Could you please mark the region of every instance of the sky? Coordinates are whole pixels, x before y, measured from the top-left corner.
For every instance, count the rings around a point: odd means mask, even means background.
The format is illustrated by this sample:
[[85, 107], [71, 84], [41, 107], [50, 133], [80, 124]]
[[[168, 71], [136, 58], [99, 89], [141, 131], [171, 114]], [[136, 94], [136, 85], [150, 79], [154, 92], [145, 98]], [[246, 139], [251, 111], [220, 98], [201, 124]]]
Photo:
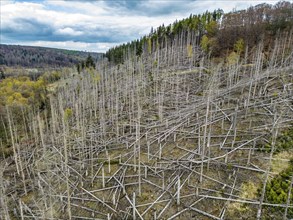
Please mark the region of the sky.
[[9, 44], [39, 46], [68, 49], [95, 52], [105, 52], [110, 48], [115, 46], [138, 38], [150, 32], [152, 26], [155, 28], [163, 24], [167, 25], [177, 20], [188, 17], [191, 14], [203, 13], [207, 10], [211, 11], [220, 8], [226, 12], [243, 9], [262, 3], [274, 4], [278, 2], [274, 0], [267, 1], [249, 0], [244, 1], [230, 0], [220, 1], [198, 0], [85, 0], [81, 1], [63, 0], [0, 0], [0, 44]]

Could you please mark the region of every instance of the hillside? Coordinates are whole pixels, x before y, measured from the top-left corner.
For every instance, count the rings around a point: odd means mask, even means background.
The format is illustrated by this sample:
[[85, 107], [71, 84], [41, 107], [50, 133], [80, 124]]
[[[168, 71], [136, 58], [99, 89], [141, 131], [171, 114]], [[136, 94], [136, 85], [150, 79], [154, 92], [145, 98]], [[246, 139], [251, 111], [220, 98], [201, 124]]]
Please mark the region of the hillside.
[[[181, 21], [176, 21], [165, 29], [161, 27], [141, 39], [110, 49], [104, 59], [98, 61], [94, 69], [90, 66], [82, 68], [79, 73], [75, 70], [52, 83], [43, 78], [33, 81], [28, 78], [10, 78], [3, 80], [0, 89], [0, 155], [0, 200], [1, 204], [0, 217], [4, 219], [222, 219], [293, 219], [293, 49], [293, 18], [287, 15], [293, 4], [283, 1], [274, 6], [261, 5], [242, 11], [225, 14], [220, 10], [192, 16]], [[239, 25], [238, 21], [249, 14], [255, 22]]]
[[57, 67], [67, 67], [72, 66], [86, 59], [90, 54], [95, 61], [101, 59], [103, 55], [102, 53], [98, 53], [79, 51], [59, 49], [50, 48], [42, 47], [24, 46], [18, 45], [8, 45], [0, 44], [0, 65], [4, 65], [10, 67], [25, 67], [34, 68]]

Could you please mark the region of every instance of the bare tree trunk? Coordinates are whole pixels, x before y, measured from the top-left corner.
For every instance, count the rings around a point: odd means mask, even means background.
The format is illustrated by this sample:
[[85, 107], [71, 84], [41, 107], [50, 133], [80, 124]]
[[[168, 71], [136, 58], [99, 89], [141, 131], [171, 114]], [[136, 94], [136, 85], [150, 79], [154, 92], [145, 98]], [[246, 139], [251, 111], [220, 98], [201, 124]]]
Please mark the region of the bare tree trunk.
[[290, 204], [291, 197], [291, 193], [293, 182], [293, 176], [292, 174], [290, 184], [287, 196], [286, 206], [283, 218], [285, 220], [287, 219], [288, 207]]

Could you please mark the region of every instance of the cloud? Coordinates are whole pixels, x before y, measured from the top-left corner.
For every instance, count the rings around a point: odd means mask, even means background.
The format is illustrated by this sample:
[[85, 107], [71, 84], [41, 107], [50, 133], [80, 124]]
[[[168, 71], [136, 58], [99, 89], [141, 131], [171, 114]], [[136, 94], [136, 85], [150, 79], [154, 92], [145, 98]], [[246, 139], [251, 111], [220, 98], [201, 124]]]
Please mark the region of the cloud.
[[148, 16], [154, 16], [169, 15], [183, 15], [187, 16], [191, 13], [191, 9], [196, 9], [189, 7], [196, 1], [191, 0], [179, 1], [180, 0], [166, 1], [157, 1], [150, 0], [146, 1], [142, 1], [142, 2], [139, 8], [139, 11]]
[[53, 48], [57, 48], [73, 50], [85, 51], [92, 52], [104, 52], [108, 50], [110, 48], [116, 45], [118, 43], [87, 43], [83, 42], [65, 41], [28, 41], [24, 42], [20, 42], [20, 45], [37, 46], [48, 47]]
[[[156, 27], [164, 23], [165, 25], [193, 14], [201, 13], [207, 10], [214, 10], [219, 8], [223, 8], [225, 12], [230, 11], [234, 8], [240, 9], [260, 3], [260, 1], [238, 1], [178, 0], [136, 0], [98, 1], [90, 0], [86, 1], [52, 0], [13, 0], [0, 1], [1, 19], [1, 31], [0, 35], [1, 43], [5, 43], [60, 47], [87, 49], [93, 48], [103, 52], [111, 46], [130, 41], [139, 38], [143, 35], [149, 33], [151, 27]], [[270, 1], [274, 3], [278, 1]]]
[[84, 32], [76, 30], [73, 29], [69, 27], [65, 27], [65, 28], [58, 29], [56, 32], [56, 34], [67, 35], [75, 36], [79, 36], [83, 34]]
[[215, 10], [216, 9], [223, 9], [225, 13], [235, 10], [241, 10], [246, 9], [251, 6], [253, 6], [266, 2], [269, 4], [275, 4], [280, 0], [271, 0], [267, 1], [261, 0], [249, 0], [245, 1], [241, 0], [233, 1], [235, 0], [224, 0], [214, 1], [208, 0], [205, 0], [201, 1], [194, 1], [191, 6], [192, 8], [196, 7], [198, 12], [201, 13], [205, 12], [206, 10], [211, 11]]

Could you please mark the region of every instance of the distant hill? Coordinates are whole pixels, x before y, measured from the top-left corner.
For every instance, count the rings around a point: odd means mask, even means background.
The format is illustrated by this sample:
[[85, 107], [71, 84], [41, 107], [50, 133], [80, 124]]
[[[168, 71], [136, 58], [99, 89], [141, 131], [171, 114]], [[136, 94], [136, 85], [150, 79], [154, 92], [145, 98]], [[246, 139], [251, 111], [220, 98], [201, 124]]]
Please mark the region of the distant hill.
[[35, 68], [42, 67], [64, 67], [71, 66], [87, 58], [89, 53], [95, 61], [99, 60], [103, 55], [102, 53], [89, 52], [70, 50], [41, 47], [29, 46], [14, 45], [10, 45], [0, 44], [0, 65], [4, 65], [8, 66], [13, 67], [17, 66]]

